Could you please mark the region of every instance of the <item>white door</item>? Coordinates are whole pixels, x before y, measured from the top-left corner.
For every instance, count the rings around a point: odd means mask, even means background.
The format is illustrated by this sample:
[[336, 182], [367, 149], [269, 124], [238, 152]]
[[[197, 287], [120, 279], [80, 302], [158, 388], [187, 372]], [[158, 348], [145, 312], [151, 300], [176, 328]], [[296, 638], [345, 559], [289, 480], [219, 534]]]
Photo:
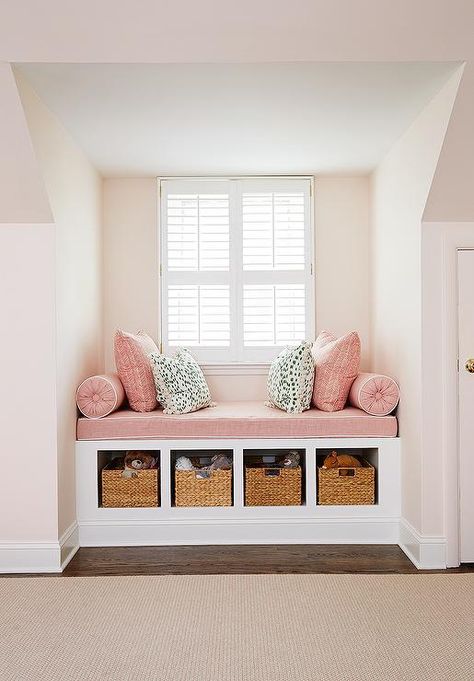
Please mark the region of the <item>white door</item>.
[[474, 250], [458, 250], [459, 311], [459, 423], [460, 464], [459, 468], [460, 478], [460, 562], [474, 562]]

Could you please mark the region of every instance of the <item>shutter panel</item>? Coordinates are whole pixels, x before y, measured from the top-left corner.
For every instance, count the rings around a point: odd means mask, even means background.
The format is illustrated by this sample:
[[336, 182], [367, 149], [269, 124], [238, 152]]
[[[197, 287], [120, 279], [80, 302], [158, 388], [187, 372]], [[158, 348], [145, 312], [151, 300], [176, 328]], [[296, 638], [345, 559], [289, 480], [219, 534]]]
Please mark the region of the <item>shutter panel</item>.
[[168, 343], [172, 346], [184, 346], [225, 347], [230, 345], [230, 295], [229, 286], [219, 285], [169, 285], [168, 290]]
[[243, 312], [244, 346], [251, 347], [295, 345], [305, 339], [305, 284], [268, 285], [264, 284], [245, 285], [243, 293]]
[[303, 270], [305, 265], [305, 225], [304, 192], [274, 192], [254, 193], [244, 192], [242, 196], [243, 246], [243, 270]]
[[167, 200], [167, 223], [168, 267], [169, 271], [224, 271], [229, 269], [229, 194], [202, 194], [169, 194]]
[[199, 344], [199, 287], [192, 285], [172, 286], [168, 286], [168, 341], [171, 346], [182, 345], [195, 346]]
[[275, 288], [275, 341], [276, 345], [295, 345], [305, 340], [305, 288], [304, 284], [278, 285]]
[[244, 346], [270, 346], [274, 344], [274, 286], [268, 285], [244, 285], [243, 290], [243, 324]]

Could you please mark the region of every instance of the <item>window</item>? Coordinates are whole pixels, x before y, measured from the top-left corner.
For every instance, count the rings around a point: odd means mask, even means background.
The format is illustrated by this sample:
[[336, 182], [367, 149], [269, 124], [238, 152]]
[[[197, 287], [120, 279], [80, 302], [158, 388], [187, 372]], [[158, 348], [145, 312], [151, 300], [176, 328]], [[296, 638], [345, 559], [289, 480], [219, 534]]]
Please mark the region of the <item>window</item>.
[[161, 263], [162, 342], [165, 351], [181, 346], [189, 347], [200, 362], [207, 363], [258, 363], [270, 361], [282, 348], [312, 337], [314, 328], [313, 309], [311, 208], [310, 200], [311, 182], [309, 178], [213, 179], [184, 180], [174, 179], [160, 180], [161, 212]]

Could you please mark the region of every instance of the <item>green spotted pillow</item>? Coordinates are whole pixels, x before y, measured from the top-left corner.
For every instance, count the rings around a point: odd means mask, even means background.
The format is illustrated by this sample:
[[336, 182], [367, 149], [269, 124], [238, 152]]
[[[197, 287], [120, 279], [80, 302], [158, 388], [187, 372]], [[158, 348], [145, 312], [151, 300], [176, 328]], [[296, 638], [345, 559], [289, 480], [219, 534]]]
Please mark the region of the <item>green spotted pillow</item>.
[[172, 358], [159, 353], [150, 354], [151, 367], [156, 388], [158, 402], [163, 405], [165, 414], [182, 414], [192, 412], [208, 406], [213, 406], [209, 389], [201, 368], [188, 350], [181, 347]]
[[311, 344], [305, 342], [295, 347], [287, 348], [280, 353], [272, 363], [270, 368], [267, 387], [269, 400], [266, 405], [276, 407], [289, 413], [300, 413], [310, 408], [314, 381], [314, 361], [312, 357]]

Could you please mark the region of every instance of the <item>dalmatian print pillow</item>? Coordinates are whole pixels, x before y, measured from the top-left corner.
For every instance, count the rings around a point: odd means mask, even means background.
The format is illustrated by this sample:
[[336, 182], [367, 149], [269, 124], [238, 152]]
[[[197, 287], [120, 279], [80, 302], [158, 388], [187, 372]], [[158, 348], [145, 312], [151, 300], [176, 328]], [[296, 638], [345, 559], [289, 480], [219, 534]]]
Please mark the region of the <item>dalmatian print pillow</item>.
[[313, 344], [304, 342], [296, 347], [288, 347], [279, 354], [271, 365], [267, 384], [269, 401], [265, 405], [278, 408], [289, 413], [300, 413], [310, 408], [312, 396], [314, 379], [314, 362], [311, 350]]
[[156, 389], [158, 402], [163, 405], [165, 414], [182, 414], [192, 412], [208, 406], [215, 406], [211, 399], [210, 392], [201, 368], [188, 350], [181, 347], [172, 358], [155, 352], [150, 355], [151, 366]]

